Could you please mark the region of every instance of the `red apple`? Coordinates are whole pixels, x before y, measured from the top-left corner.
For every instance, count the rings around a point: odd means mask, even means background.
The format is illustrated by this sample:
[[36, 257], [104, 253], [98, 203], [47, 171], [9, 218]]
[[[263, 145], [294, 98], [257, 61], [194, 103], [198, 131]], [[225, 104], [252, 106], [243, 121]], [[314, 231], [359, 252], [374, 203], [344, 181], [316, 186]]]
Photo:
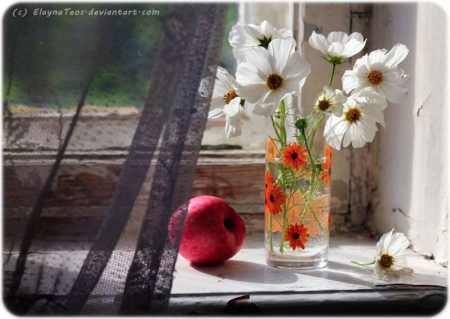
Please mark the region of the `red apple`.
[[[191, 199], [188, 206], [188, 211], [185, 222], [179, 252], [183, 257], [192, 262], [198, 264], [214, 264], [222, 262], [231, 258], [242, 248], [246, 235], [246, 228], [242, 219], [230, 205], [220, 198], [212, 196], [198, 196]], [[173, 214], [172, 219], [169, 225], [169, 232], [172, 242], [174, 242], [173, 227], [176, 223], [172, 222], [179, 216], [180, 212], [179, 210]]]

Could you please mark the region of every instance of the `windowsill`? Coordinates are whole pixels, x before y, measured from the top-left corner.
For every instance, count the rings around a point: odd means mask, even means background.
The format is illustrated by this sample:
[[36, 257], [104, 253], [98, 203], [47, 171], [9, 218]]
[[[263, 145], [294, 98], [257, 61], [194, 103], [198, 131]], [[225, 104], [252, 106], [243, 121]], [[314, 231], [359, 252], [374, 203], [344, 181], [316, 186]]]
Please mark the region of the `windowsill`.
[[[444, 308], [447, 297], [447, 269], [409, 250], [407, 254], [408, 266], [414, 270], [412, 274], [399, 277], [376, 277], [370, 267], [364, 267], [351, 264], [350, 260], [355, 259], [361, 262], [367, 262], [373, 259], [376, 240], [358, 236], [333, 236], [330, 241], [329, 264], [326, 268], [313, 270], [293, 271], [276, 269], [266, 266], [264, 252], [262, 231], [248, 235], [244, 246], [237, 255], [222, 264], [211, 266], [191, 266], [187, 260], [180, 256], [177, 260], [169, 305], [165, 314], [172, 315], [200, 314], [205, 315], [247, 314], [292, 315], [378, 315], [382, 314], [415, 315], [430, 315], [435, 314]], [[73, 274], [74, 278], [67, 278], [68, 282], [74, 279], [86, 256], [91, 245], [71, 240], [61, 243], [55, 242], [54, 246], [44, 245], [42, 250], [37, 247], [28, 257], [31, 263], [43, 263], [57, 267], [62, 264], [66, 265], [68, 274]], [[93, 296], [111, 304], [108, 309], [113, 313], [117, 311], [115, 303], [123, 289], [122, 282], [113, 278], [126, 276], [128, 264], [122, 263], [105, 269], [103, 277], [111, 291], [117, 291], [118, 295], [105, 295], [100, 291], [94, 290]], [[18, 253], [14, 251], [12, 255], [4, 254], [4, 271], [6, 282], [13, 270]], [[122, 246], [114, 252], [116, 258], [123, 258], [128, 261], [134, 254], [134, 247]], [[54, 291], [55, 285], [52, 278], [42, 278], [46, 284], [41, 287], [40, 294], [51, 293], [58, 295], [65, 293]], [[36, 289], [34, 280], [25, 280], [23, 289], [25, 293], [35, 294]], [[93, 311], [88, 304], [82, 313], [88, 315]]]
[[[249, 235], [244, 246], [238, 254], [228, 261], [214, 266], [200, 266], [190, 265], [189, 261], [180, 256], [177, 261], [172, 290], [172, 296], [169, 306], [169, 314], [219, 314], [232, 313], [304, 314], [310, 311], [314, 314], [329, 314], [330, 309], [340, 309], [346, 314], [386, 314], [419, 313], [434, 314], [442, 309], [446, 302], [447, 269], [409, 250], [407, 256], [408, 265], [414, 272], [408, 275], [378, 278], [371, 267], [354, 265], [350, 261], [370, 262], [373, 258], [377, 241], [360, 236], [337, 236], [330, 238], [329, 265], [322, 269], [295, 271], [276, 269], [266, 265], [262, 232]], [[324, 310], [320, 303], [328, 305]], [[389, 308], [378, 307], [384, 305]]]

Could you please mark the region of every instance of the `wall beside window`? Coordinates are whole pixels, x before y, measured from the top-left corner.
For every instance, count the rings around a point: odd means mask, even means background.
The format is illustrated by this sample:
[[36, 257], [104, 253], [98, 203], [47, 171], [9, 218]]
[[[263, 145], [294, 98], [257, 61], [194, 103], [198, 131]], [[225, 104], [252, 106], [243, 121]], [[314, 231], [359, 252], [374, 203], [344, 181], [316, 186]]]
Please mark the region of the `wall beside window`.
[[381, 232], [388, 231], [393, 228], [407, 235], [416, 251], [435, 258], [436, 262], [448, 265], [448, 233], [449, 193], [450, 177], [448, 169], [450, 137], [449, 125], [450, 115], [448, 103], [448, 22], [444, 10], [432, 2], [419, 3], [373, 4], [370, 49], [381, 48], [389, 49], [399, 41], [411, 49], [408, 56], [400, 66], [412, 77], [405, 86], [409, 89], [407, 98], [403, 103], [389, 106], [385, 112], [386, 129], [380, 129], [373, 154], [376, 160], [373, 167], [379, 177], [372, 182], [374, 192], [372, 196], [374, 206], [371, 227]]

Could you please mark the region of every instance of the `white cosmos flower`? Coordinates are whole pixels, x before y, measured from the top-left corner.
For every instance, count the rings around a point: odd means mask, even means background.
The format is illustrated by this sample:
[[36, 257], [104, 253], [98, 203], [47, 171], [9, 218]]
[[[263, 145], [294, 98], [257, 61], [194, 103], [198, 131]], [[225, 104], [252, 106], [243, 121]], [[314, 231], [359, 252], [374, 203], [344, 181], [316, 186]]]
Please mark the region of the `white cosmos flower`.
[[360, 33], [356, 32], [349, 35], [343, 32], [332, 32], [326, 37], [313, 31], [309, 39], [309, 44], [314, 48], [320, 51], [326, 55], [326, 59], [331, 63], [339, 64], [344, 62], [348, 58], [360, 52], [364, 48], [366, 41]]
[[342, 144], [346, 148], [351, 142], [353, 147], [360, 147], [364, 146], [366, 142], [372, 142], [377, 130], [376, 123], [378, 122], [384, 127], [384, 120], [383, 109], [386, 105], [385, 98], [377, 94], [373, 89], [368, 88], [357, 93], [351, 95], [344, 104], [342, 116], [338, 117], [332, 114], [327, 120], [324, 131], [324, 136], [328, 144], [335, 149], [339, 150]]
[[347, 98], [341, 90], [334, 89], [326, 84], [316, 100], [315, 104], [315, 108], [318, 112], [323, 114], [327, 114], [331, 113], [338, 117], [342, 116], [343, 107], [343, 103], [347, 102]]
[[240, 107], [241, 99], [238, 97], [233, 98], [228, 104], [224, 105], [223, 109], [216, 109], [210, 112], [208, 116], [210, 118], [217, 118], [224, 114], [226, 115], [226, 119], [225, 130], [227, 138], [241, 136], [241, 126], [240, 115], [241, 105]]
[[288, 40], [277, 39], [270, 42], [268, 50], [261, 47], [253, 47], [248, 50], [246, 54], [246, 62], [240, 63], [237, 68], [236, 77], [237, 81], [240, 85], [240, 90], [242, 98], [247, 102], [254, 104], [253, 113], [260, 115], [271, 116], [278, 107], [280, 103], [286, 96], [299, 94], [301, 88], [311, 70], [309, 63], [305, 61], [295, 49], [294, 45]]
[[401, 102], [405, 97], [408, 90], [398, 86], [405, 84], [409, 80], [409, 76], [401, 69], [398, 66], [406, 57], [409, 51], [405, 45], [401, 44], [397, 44], [389, 51], [384, 49], [374, 51], [357, 60], [352, 70], [347, 70], [344, 74], [342, 79], [343, 83], [343, 89], [348, 93], [353, 90], [358, 91], [368, 87], [372, 87], [381, 95], [387, 98], [390, 102], [397, 103]]
[[374, 273], [380, 277], [387, 273], [395, 274], [403, 270], [407, 266], [405, 253], [410, 243], [408, 239], [401, 233], [397, 233], [393, 234], [393, 228], [391, 231], [383, 235], [380, 239], [376, 246], [376, 254], [374, 268]]
[[[226, 120], [225, 130], [227, 138], [241, 136], [241, 125], [240, 118], [241, 100], [239, 90], [239, 85], [233, 77], [229, 74], [227, 70], [219, 66], [216, 72], [216, 78], [210, 106], [211, 111], [208, 114], [208, 118], [217, 118], [225, 114]], [[211, 77], [201, 79], [199, 92], [202, 97], [206, 97], [209, 95], [205, 88], [209, 87], [208, 82], [211, 82]]]
[[238, 63], [245, 62], [245, 54], [250, 47], [261, 46], [267, 49], [271, 40], [278, 39], [285, 39], [291, 42], [295, 47], [296, 43], [294, 39], [292, 31], [287, 29], [282, 29], [278, 30], [272, 27], [269, 22], [263, 21], [260, 26], [252, 24], [246, 24], [239, 22], [233, 26], [229, 34], [229, 42], [232, 48], [234, 57], [235, 57]]

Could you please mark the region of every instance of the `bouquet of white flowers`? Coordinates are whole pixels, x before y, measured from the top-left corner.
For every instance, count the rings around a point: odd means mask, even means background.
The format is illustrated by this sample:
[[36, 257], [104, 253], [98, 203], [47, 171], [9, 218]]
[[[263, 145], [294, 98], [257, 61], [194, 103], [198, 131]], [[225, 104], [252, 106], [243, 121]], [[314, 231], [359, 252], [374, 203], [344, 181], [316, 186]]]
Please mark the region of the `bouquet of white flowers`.
[[[313, 111], [309, 114], [301, 114], [285, 101], [291, 96], [298, 96], [311, 70], [310, 65], [296, 50], [296, 43], [290, 30], [276, 30], [265, 20], [260, 26], [240, 23], [233, 27], [228, 38], [238, 63], [235, 80], [224, 68], [218, 66], [209, 117], [226, 116], [225, 132], [228, 138], [241, 135], [240, 111], [244, 108], [250, 108], [254, 114], [265, 116], [271, 128], [266, 145], [265, 202], [266, 226], [266, 243], [269, 264], [296, 268], [297, 263], [285, 262], [286, 258], [320, 256], [321, 262], [307, 264], [314, 266], [327, 264], [324, 255], [328, 248], [329, 224], [329, 191], [331, 179], [331, 158], [332, 148], [338, 150], [343, 146], [361, 147], [374, 139], [378, 123], [384, 127], [384, 112], [389, 102], [398, 103], [405, 97], [407, 90], [400, 87], [410, 78], [398, 65], [409, 53], [405, 45], [398, 44], [388, 51], [384, 49], [374, 51], [357, 60], [352, 69], [345, 71], [342, 80], [342, 90], [333, 87], [333, 80], [336, 66], [343, 64], [364, 48], [366, 41], [360, 33], [331, 32], [328, 37], [312, 32], [308, 43], [323, 54], [324, 61], [332, 65], [330, 78], [318, 91]], [[323, 136], [327, 145], [324, 151], [314, 145], [316, 134], [322, 121], [326, 121]]]

